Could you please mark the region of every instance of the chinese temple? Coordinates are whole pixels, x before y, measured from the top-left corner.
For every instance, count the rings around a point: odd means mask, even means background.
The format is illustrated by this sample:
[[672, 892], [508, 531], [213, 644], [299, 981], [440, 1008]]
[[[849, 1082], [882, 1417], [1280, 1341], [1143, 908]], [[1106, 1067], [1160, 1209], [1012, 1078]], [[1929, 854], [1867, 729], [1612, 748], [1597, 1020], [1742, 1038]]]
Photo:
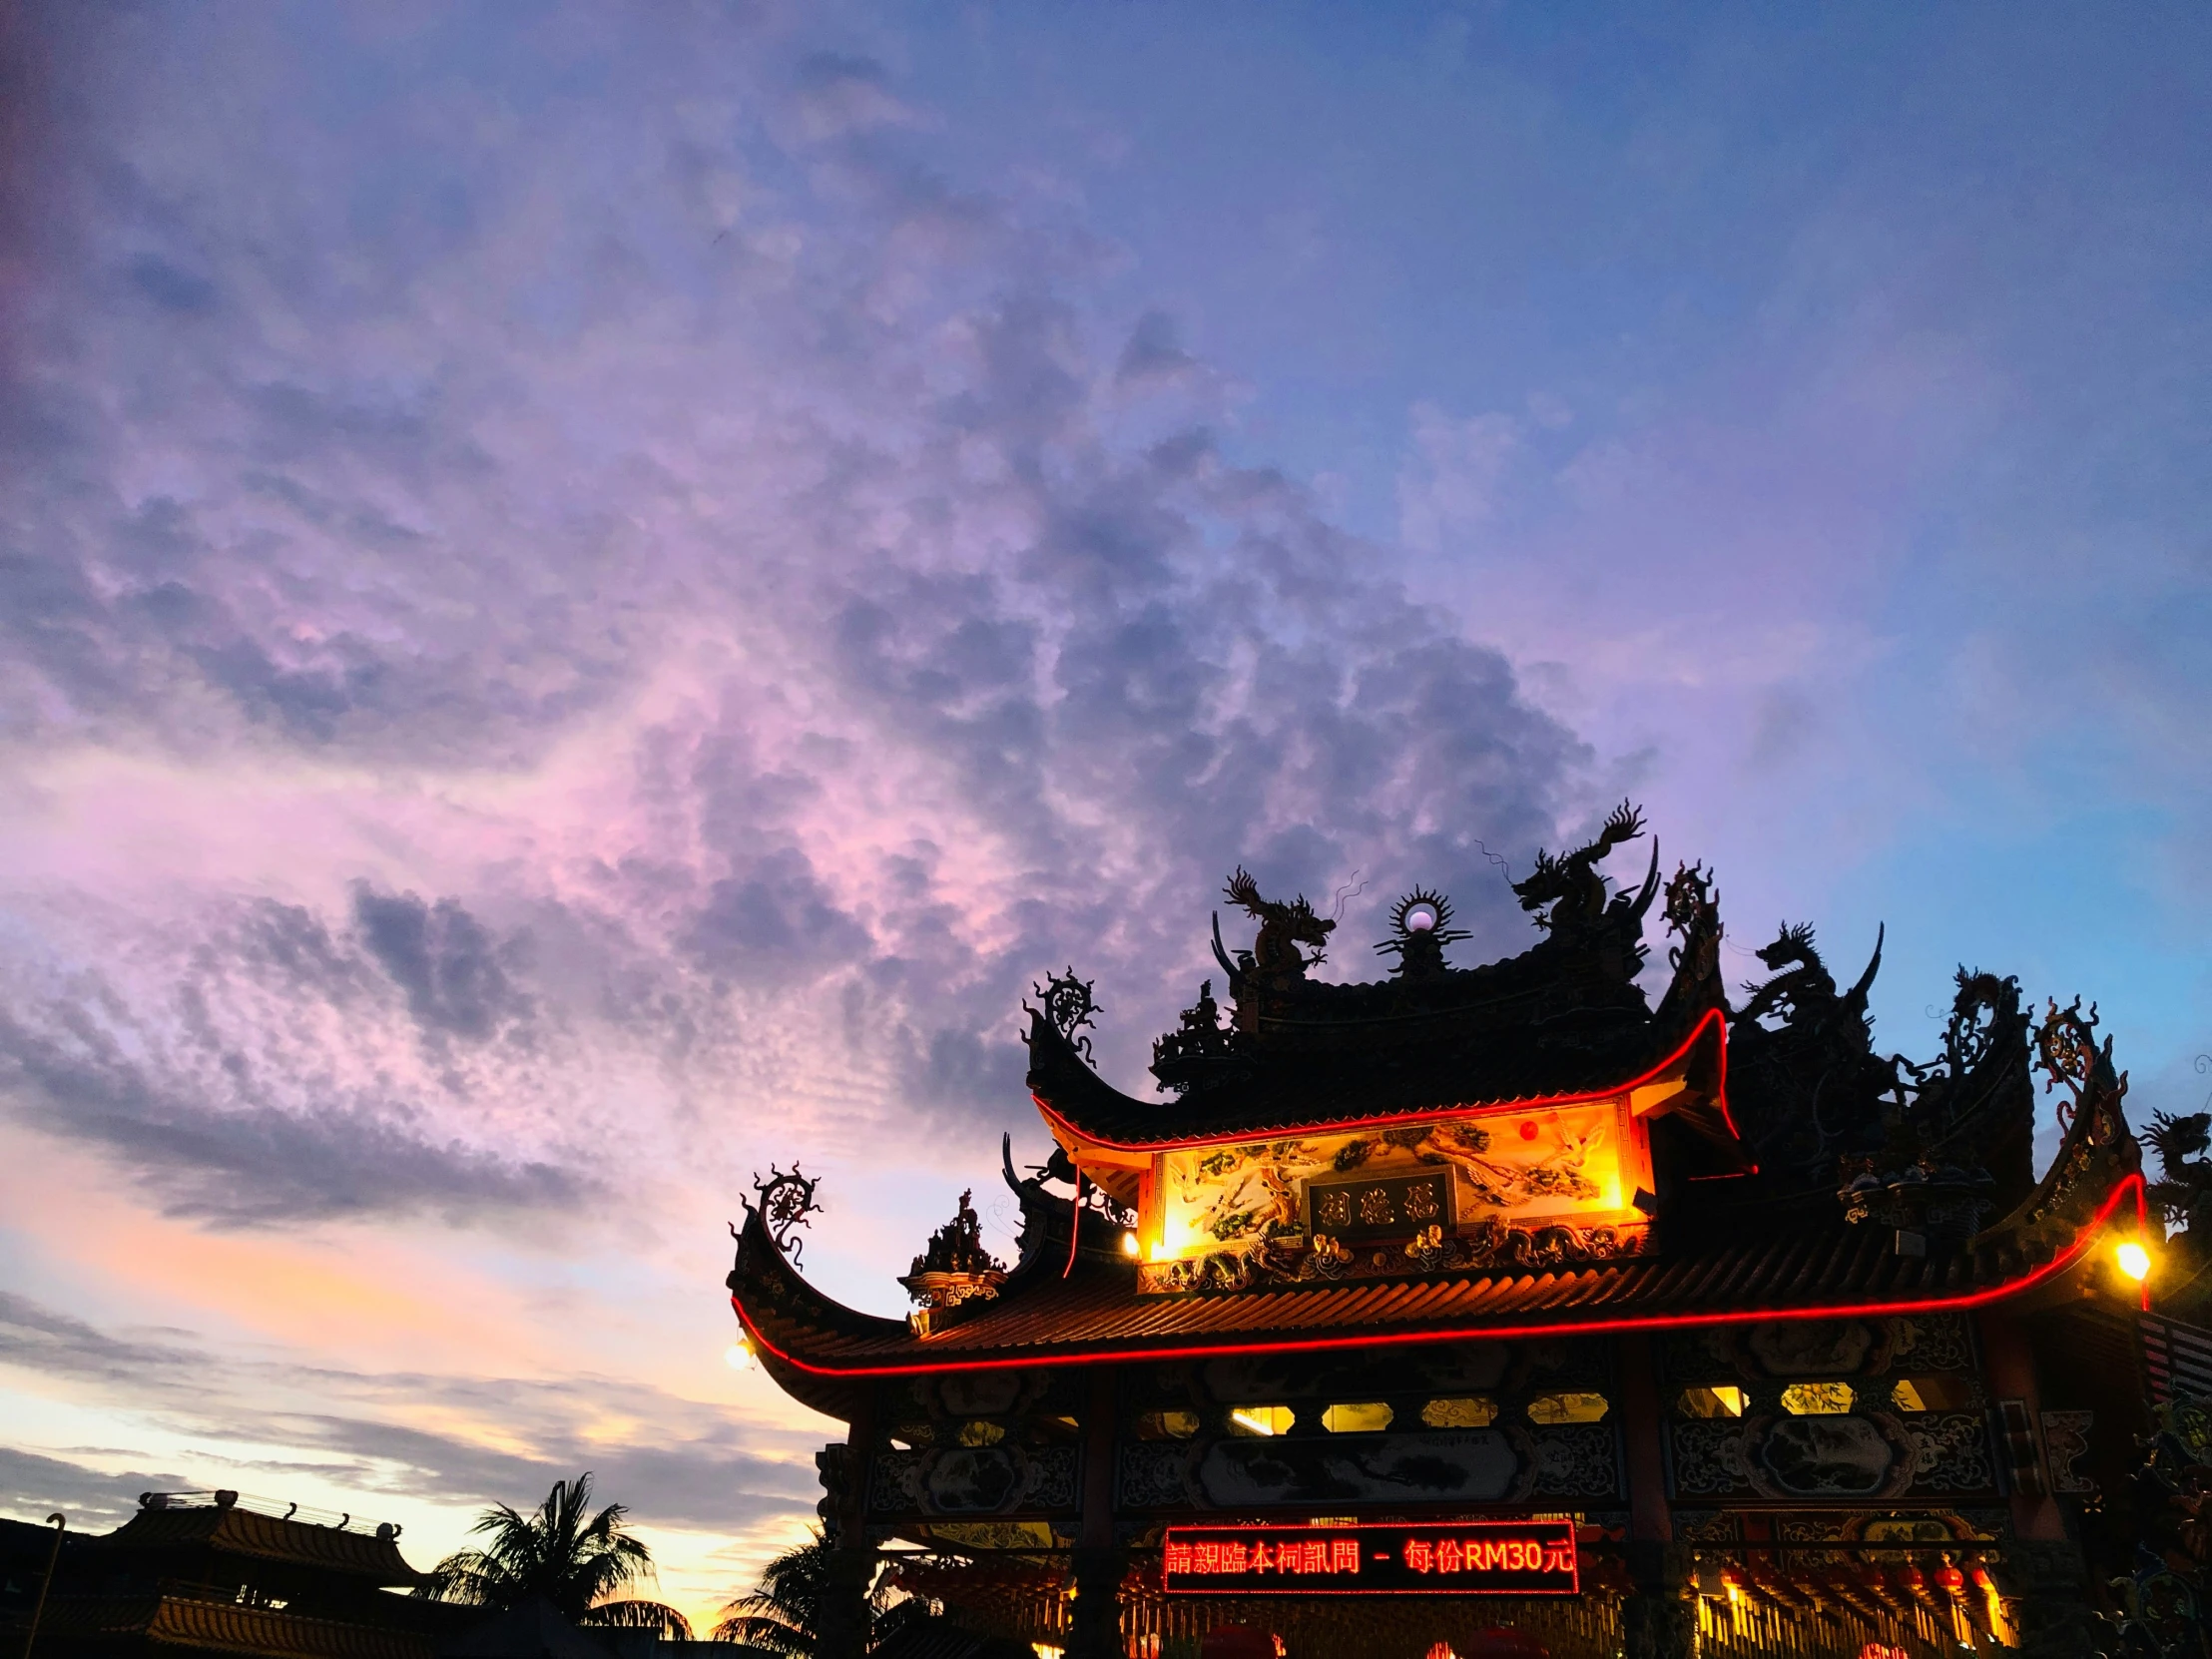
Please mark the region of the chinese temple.
[[[904, 1321], [847, 1310], [810, 1287], [795, 1257], [815, 1185], [795, 1171], [758, 1184], [728, 1282], [747, 1345], [788, 1393], [849, 1426], [821, 1457], [833, 1564], [820, 1632], [825, 1659], [864, 1652], [867, 1592], [881, 1573], [975, 1631], [1081, 1659], [1239, 1653], [1306, 1659], [1767, 1655], [2094, 1654], [2109, 1637], [2110, 1581], [2131, 1571], [2138, 1436], [2150, 1433], [2141, 1332], [2158, 1245], [2110, 1044], [2078, 1001], [2034, 1014], [2015, 979], [1959, 970], [1940, 1052], [1921, 1062], [1877, 1053], [1867, 1006], [1882, 947], [1847, 986], [1800, 925], [1759, 949], [1755, 983], [1724, 984], [1718, 894], [1700, 864], [1663, 879], [1656, 845], [1617, 883], [1600, 867], [1647, 837], [1625, 805], [1586, 846], [1540, 857], [1514, 890], [1537, 931], [1518, 956], [1459, 966], [1448, 898], [1416, 887], [1391, 908], [1376, 980], [1345, 984], [1314, 975], [1338, 923], [1235, 874], [1226, 897], [1256, 928], [1246, 949], [1212, 936], [1226, 998], [1207, 985], [1153, 1051], [1151, 1098], [1122, 1092], [1091, 1062], [1092, 988], [1069, 972], [1040, 983], [1028, 1015], [1029, 1084], [1050, 1154], [1025, 1172], [1002, 1159], [1023, 1223], [1014, 1260], [992, 1259], [968, 1196], [902, 1279], [916, 1306]], [[2032, 1142], [2040, 1100], [2055, 1103], [2061, 1139], [2039, 1179]]]

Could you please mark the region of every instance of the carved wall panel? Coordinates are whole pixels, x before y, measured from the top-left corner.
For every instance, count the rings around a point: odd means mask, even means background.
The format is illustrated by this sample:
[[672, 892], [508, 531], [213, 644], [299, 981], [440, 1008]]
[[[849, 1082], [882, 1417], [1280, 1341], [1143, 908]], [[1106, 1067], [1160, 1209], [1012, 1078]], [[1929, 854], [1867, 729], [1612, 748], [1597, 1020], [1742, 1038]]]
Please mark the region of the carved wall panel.
[[1206, 1506], [1237, 1509], [1297, 1504], [1394, 1504], [1501, 1500], [1515, 1490], [1522, 1464], [1506, 1434], [1495, 1430], [1325, 1437], [1219, 1439], [1207, 1448], [1194, 1470], [1197, 1492]]
[[2093, 1422], [2093, 1412], [2086, 1410], [2046, 1410], [2041, 1413], [2046, 1459], [2054, 1491], [2062, 1495], [2079, 1496], [2093, 1494], [2097, 1489], [2095, 1480], [2077, 1471], [2077, 1462], [2089, 1452], [2088, 1432]]
[[1003, 1440], [1033, 1448], [1073, 1442], [1080, 1437], [1080, 1412], [1086, 1408], [1086, 1382], [1070, 1373], [998, 1371], [915, 1378], [885, 1388], [880, 1396], [884, 1434], [902, 1450], [978, 1446]]
[[[1624, 1491], [1612, 1392], [1613, 1349], [1601, 1339], [1506, 1344], [1473, 1342], [1374, 1353], [1242, 1356], [1137, 1369], [1124, 1376], [1116, 1500], [1126, 1508], [1264, 1509], [1281, 1506], [1357, 1510], [1425, 1504], [1619, 1498]], [[1354, 1428], [1338, 1412], [1355, 1404]], [[1265, 1420], [1275, 1432], [1250, 1432]]]
[[1985, 1408], [1988, 1402], [1968, 1323], [1957, 1315], [1777, 1322], [1672, 1334], [1659, 1346], [1672, 1491], [1681, 1502], [1729, 1498], [1838, 1501], [1885, 1500], [1907, 1495], [1997, 1494], [1998, 1482]]
[[1730, 1382], [1795, 1381], [1822, 1378], [1880, 1377], [1910, 1373], [1971, 1373], [1978, 1369], [1967, 1321], [1956, 1314], [1820, 1321], [1785, 1321], [1669, 1334], [1660, 1348], [1663, 1372], [1675, 1385]]
[[1993, 1492], [1996, 1488], [1992, 1450], [1985, 1418], [1977, 1413], [1931, 1413], [1901, 1419], [1914, 1446], [1913, 1489], [1917, 1492]]
[[1623, 1497], [1618, 1435], [1610, 1423], [1515, 1430], [1529, 1473], [1527, 1496], [1550, 1498]]
[[872, 1462], [869, 1496], [869, 1513], [878, 1517], [923, 1516], [968, 1517], [1031, 1511], [1071, 1511], [1079, 1500], [1079, 1459], [1074, 1445], [1033, 1448], [1007, 1443], [980, 1446], [948, 1446], [908, 1451], [890, 1450], [877, 1453]]
[[1202, 1362], [1157, 1365], [1132, 1371], [1123, 1381], [1124, 1405], [1129, 1411], [1161, 1406], [1234, 1405], [1257, 1401], [1398, 1398], [1416, 1402], [1423, 1396], [1469, 1392], [1491, 1395], [1507, 1408], [1527, 1393], [1610, 1385], [1612, 1350], [1603, 1340], [1561, 1340], [1512, 1344], [1474, 1342], [1364, 1352], [1235, 1356]]
[[1609, 1424], [1298, 1437], [1224, 1437], [1207, 1441], [1131, 1443], [1120, 1448], [1118, 1495], [1119, 1506], [1132, 1509], [1185, 1508], [1241, 1510], [1291, 1506], [1348, 1510], [1461, 1502], [1520, 1502], [1538, 1499], [1616, 1498], [1622, 1495], [1617, 1433]]
[[1752, 1496], [1772, 1500], [1890, 1500], [1908, 1495], [1994, 1494], [1998, 1491], [1987, 1424], [1978, 1413], [1927, 1413], [1908, 1417], [1888, 1412], [1808, 1415], [1771, 1414], [1676, 1421], [1668, 1424], [1673, 1493], [1679, 1500]]

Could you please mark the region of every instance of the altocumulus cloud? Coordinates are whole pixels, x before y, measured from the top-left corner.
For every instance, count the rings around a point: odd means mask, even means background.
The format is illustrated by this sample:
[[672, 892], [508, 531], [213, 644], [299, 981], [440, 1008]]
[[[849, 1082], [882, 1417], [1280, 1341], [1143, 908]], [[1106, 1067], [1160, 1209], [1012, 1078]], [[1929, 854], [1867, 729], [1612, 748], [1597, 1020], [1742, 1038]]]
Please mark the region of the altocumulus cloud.
[[[29, 800], [67, 800], [66, 770], [90, 755], [146, 767], [126, 814], [188, 821], [195, 778], [257, 779], [279, 850], [259, 861], [206, 845], [106, 881], [52, 825], [19, 827], [0, 963], [7, 1110], [110, 1151], [178, 1208], [241, 1224], [389, 1209], [532, 1209], [584, 1201], [711, 1104], [745, 1131], [774, 1103], [782, 1136], [819, 1108], [877, 1122], [989, 1122], [1021, 1100], [1012, 1011], [1031, 976], [1071, 958], [1118, 989], [1103, 1057], [1126, 1074], [1202, 970], [1203, 907], [1232, 862], [1324, 898], [1351, 877], [1451, 886], [1478, 927], [1521, 925], [1477, 844], [1525, 849], [1578, 808], [1589, 755], [1520, 698], [1505, 660], [1402, 595], [1382, 550], [1336, 529], [1300, 482], [1238, 456], [1215, 378], [1164, 313], [1107, 314], [1093, 284], [1116, 257], [1082, 229], [933, 170], [930, 126], [879, 63], [808, 42], [805, 18], [559, 10], [528, 31], [455, 15], [408, 32], [326, 8], [210, 14], [149, 9], [46, 30], [31, 273], [7, 364], [5, 762]], [[251, 133], [220, 112], [268, 111]]]
[[[174, 1428], [221, 1438], [235, 1433], [243, 1414], [254, 1420], [266, 1444], [291, 1449], [291, 1459], [263, 1457], [249, 1469], [254, 1477], [278, 1483], [309, 1474], [360, 1491], [461, 1503], [536, 1491], [586, 1465], [598, 1468], [610, 1490], [651, 1492], [656, 1524], [733, 1530], [804, 1505], [816, 1480], [811, 1454], [819, 1435], [750, 1421], [721, 1404], [686, 1399], [640, 1382], [585, 1374], [556, 1380], [443, 1376], [411, 1372], [334, 1374], [289, 1363], [240, 1359], [165, 1332], [149, 1339], [108, 1333], [28, 1298], [0, 1293], [0, 1365], [74, 1383], [90, 1397], [126, 1395], [156, 1368], [191, 1379], [164, 1392], [164, 1413]], [[104, 1473], [91, 1463], [0, 1447], [0, 1490], [12, 1503], [66, 1503], [77, 1518], [123, 1519], [141, 1490], [194, 1484], [178, 1474]], [[604, 1425], [611, 1419], [654, 1424], [650, 1441], [610, 1443]]]

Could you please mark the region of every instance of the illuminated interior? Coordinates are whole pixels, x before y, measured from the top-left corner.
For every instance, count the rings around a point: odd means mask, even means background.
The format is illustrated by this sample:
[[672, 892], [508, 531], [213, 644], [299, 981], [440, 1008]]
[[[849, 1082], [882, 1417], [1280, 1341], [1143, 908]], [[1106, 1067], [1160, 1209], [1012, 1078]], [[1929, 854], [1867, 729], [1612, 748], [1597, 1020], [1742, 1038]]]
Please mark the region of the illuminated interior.
[[1792, 1415], [1824, 1415], [1849, 1413], [1854, 1406], [1855, 1392], [1848, 1382], [1835, 1382], [1798, 1383], [1784, 1389], [1781, 1398], [1783, 1409]]
[[1392, 1408], [1384, 1402], [1341, 1402], [1332, 1404], [1324, 1410], [1321, 1421], [1325, 1429], [1333, 1433], [1381, 1431], [1390, 1426], [1394, 1416]]
[[1692, 1387], [1684, 1390], [1679, 1403], [1685, 1415], [1700, 1418], [1742, 1417], [1747, 1397], [1741, 1387], [1726, 1384], [1706, 1387]]
[[1484, 1396], [1448, 1396], [1430, 1399], [1424, 1403], [1421, 1413], [1422, 1424], [1432, 1428], [1467, 1428], [1488, 1426], [1497, 1416], [1498, 1408], [1494, 1400]]
[[1540, 1395], [1528, 1401], [1526, 1412], [1530, 1422], [1547, 1425], [1596, 1422], [1603, 1420], [1609, 1409], [1609, 1402], [1604, 1394], [1587, 1391], [1570, 1391]]

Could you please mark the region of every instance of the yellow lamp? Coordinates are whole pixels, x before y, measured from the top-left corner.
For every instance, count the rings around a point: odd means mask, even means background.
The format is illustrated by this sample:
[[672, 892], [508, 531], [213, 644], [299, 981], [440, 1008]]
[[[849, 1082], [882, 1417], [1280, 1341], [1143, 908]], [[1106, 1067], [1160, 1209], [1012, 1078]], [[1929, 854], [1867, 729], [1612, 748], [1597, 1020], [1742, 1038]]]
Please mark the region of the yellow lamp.
[[755, 1363], [755, 1357], [748, 1340], [742, 1337], [726, 1350], [725, 1360], [734, 1370], [743, 1371], [751, 1370]]
[[2143, 1245], [2133, 1240], [2128, 1240], [2120, 1243], [2115, 1252], [2115, 1257], [2118, 1268], [2129, 1280], [2140, 1283], [2146, 1280], [2151, 1268], [2151, 1258]]

